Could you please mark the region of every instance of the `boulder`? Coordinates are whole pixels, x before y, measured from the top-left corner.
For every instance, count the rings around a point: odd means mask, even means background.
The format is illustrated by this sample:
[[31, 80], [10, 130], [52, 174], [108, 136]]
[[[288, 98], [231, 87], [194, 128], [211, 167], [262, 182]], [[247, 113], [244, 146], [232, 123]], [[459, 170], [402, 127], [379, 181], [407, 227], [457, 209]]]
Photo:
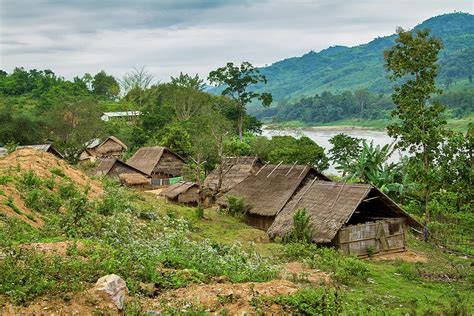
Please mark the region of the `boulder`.
[[119, 276], [114, 274], [110, 274], [102, 277], [97, 281], [94, 287], [94, 292], [104, 299], [111, 301], [119, 310], [123, 310], [125, 298], [128, 294], [128, 289], [124, 280]]

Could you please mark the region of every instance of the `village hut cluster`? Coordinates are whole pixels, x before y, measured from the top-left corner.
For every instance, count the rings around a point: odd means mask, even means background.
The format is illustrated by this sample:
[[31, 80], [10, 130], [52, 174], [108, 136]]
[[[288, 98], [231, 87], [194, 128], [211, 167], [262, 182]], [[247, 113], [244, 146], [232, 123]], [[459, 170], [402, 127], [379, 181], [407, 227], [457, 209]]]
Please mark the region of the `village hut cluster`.
[[[267, 232], [271, 239], [284, 238], [292, 232], [294, 214], [303, 208], [309, 216], [312, 240], [316, 244], [337, 246], [345, 253], [361, 256], [404, 251], [407, 245], [406, 234], [408, 227], [420, 229], [421, 225], [380, 190], [368, 184], [338, 183], [331, 180], [313, 167], [303, 165], [269, 164], [256, 157], [225, 157], [201, 184], [183, 180], [183, 170], [186, 163], [184, 159], [167, 148], [158, 146], [139, 148], [134, 155], [124, 162], [123, 157], [128, 148], [124, 143], [112, 135], [104, 140], [95, 140], [79, 155], [79, 164], [91, 164], [90, 173], [95, 176], [103, 176], [116, 179], [126, 186], [141, 190], [152, 190], [156, 188], [163, 188], [159, 194], [172, 202], [208, 206], [215, 205], [223, 209], [229, 207], [229, 197], [239, 197], [244, 201], [248, 209], [244, 218], [247, 224]], [[31, 147], [62, 157], [61, 153], [51, 145], [32, 145]], [[0, 147], [0, 156], [6, 154], [7, 150]]]
[[95, 176], [104, 176], [116, 179], [126, 186], [141, 190], [149, 190], [168, 185], [174, 181], [176, 182], [182, 179], [183, 169], [185, 162], [183, 158], [164, 147], [158, 146], [139, 148], [137, 152], [125, 162], [122, 158], [124, 154], [128, 149], [126, 145], [116, 137], [111, 136], [102, 141], [94, 141], [79, 155], [79, 163], [84, 164], [88, 163], [93, 165], [90, 173]]
[[344, 253], [363, 256], [404, 251], [407, 246], [406, 234], [408, 227], [420, 229], [421, 225], [409, 215], [380, 190], [368, 184], [354, 184], [333, 182], [327, 177], [310, 166], [302, 165], [266, 164], [256, 157], [228, 157], [206, 178], [201, 191], [195, 183], [181, 182], [167, 188], [161, 194], [169, 200], [181, 203], [195, 203], [198, 198], [202, 200], [212, 192], [217, 197], [215, 203], [221, 208], [228, 208], [228, 197], [241, 197], [249, 207], [244, 220], [249, 225], [267, 232], [271, 239], [284, 238], [293, 230], [293, 216], [298, 210], [305, 209], [309, 217], [313, 242], [322, 245], [330, 245], [340, 248]]

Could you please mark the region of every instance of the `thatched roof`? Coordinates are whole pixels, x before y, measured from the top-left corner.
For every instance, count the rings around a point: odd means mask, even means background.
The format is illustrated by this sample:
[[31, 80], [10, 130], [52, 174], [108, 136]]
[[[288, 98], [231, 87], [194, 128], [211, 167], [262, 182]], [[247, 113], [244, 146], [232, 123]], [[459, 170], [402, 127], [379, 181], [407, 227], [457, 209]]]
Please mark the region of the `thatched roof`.
[[114, 165], [118, 160], [117, 158], [104, 158], [102, 159], [97, 159], [96, 164], [96, 168], [95, 166], [94, 170], [96, 176], [107, 175]]
[[147, 185], [151, 184], [151, 178], [149, 178], [141, 174], [137, 173], [124, 173], [119, 175], [119, 178], [122, 184], [124, 184], [128, 186], [139, 185]]
[[317, 178], [321, 180], [328, 179], [311, 167], [303, 165], [265, 165], [253, 175], [249, 176], [217, 200], [217, 203], [222, 206], [227, 206], [227, 196], [237, 196], [242, 197], [251, 208], [249, 213], [266, 216], [274, 216], [283, 208], [299, 187], [311, 179]]
[[[420, 228], [420, 224], [406, 213], [395, 203], [378, 189], [367, 184], [351, 184], [317, 181], [312, 181], [305, 186], [278, 214], [268, 232], [271, 237], [279, 236], [283, 237], [290, 232], [293, 226], [293, 214], [299, 209], [306, 208], [310, 217], [313, 230], [313, 241], [317, 243], [330, 243], [342, 226], [348, 223], [352, 216], [358, 216], [355, 212], [359, 213], [364, 207], [365, 216], [382, 217], [402, 217], [407, 218], [407, 223], [412, 226]], [[377, 205], [370, 207], [369, 203], [377, 203]]]
[[[225, 157], [222, 162], [222, 181], [220, 191], [226, 192], [241, 182], [250, 175], [263, 166], [263, 162], [257, 157], [241, 156], [243, 157]], [[204, 182], [204, 187], [213, 190], [217, 190], [219, 178], [219, 170], [217, 166], [206, 178]]]
[[166, 188], [162, 191], [160, 193], [161, 196], [164, 196], [172, 200], [176, 198], [181, 194], [193, 187], [197, 187], [199, 185], [195, 184], [197, 183], [184, 181], [179, 181], [179, 182]]
[[110, 136], [106, 138], [106, 139], [96, 146], [94, 147], [97, 148], [98, 148], [104, 144], [109, 140], [111, 140], [116, 143], [120, 145], [124, 150], [127, 150], [128, 146], [121, 141], [121, 140], [114, 136]]
[[127, 160], [128, 164], [140, 170], [148, 175], [151, 175], [155, 167], [159, 162], [164, 152], [168, 152], [175, 156], [178, 159], [184, 162], [184, 159], [178, 155], [172, 152], [168, 149], [164, 147], [158, 146], [151, 147], [143, 147], [138, 150], [131, 158]]
[[95, 176], [99, 176], [108, 175], [109, 173], [116, 164], [120, 165], [126, 169], [130, 171], [134, 171], [139, 174], [143, 176], [147, 176], [146, 174], [134, 167], [128, 164], [117, 158], [113, 157], [109, 157], [107, 158], [101, 158], [96, 160], [96, 166], [94, 169], [94, 174]]

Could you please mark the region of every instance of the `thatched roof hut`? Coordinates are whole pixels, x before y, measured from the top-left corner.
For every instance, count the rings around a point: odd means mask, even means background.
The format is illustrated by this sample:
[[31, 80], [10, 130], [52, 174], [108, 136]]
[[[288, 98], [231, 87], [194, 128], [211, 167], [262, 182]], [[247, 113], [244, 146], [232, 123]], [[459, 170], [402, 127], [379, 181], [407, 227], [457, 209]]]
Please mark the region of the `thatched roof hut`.
[[269, 236], [273, 238], [277, 236], [284, 237], [293, 229], [293, 215], [297, 210], [305, 208], [310, 216], [314, 242], [321, 244], [333, 243], [336, 236], [342, 228], [348, 225], [356, 225], [386, 219], [403, 219], [409, 226], [420, 228], [421, 224], [410, 216], [386, 195], [376, 188], [368, 184], [352, 184], [317, 181], [312, 181], [303, 189], [294, 196], [277, 215], [275, 220], [268, 231]]
[[145, 177], [149, 177], [141, 171], [117, 158], [101, 158], [96, 161], [96, 165], [93, 171], [93, 176], [103, 176], [114, 177], [118, 178], [120, 175], [125, 173], [130, 174], [137, 174]]
[[130, 165], [148, 175], [152, 177], [152, 183], [163, 182], [159, 180], [168, 179], [174, 177], [178, 177], [183, 175], [183, 169], [185, 162], [183, 158], [164, 147], [156, 146], [152, 147], [142, 147], [126, 162]]
[[[227, 192], [241, 182], [246, 179], [249, 175], [254, 174], [265, 164], [257, 157], [239, 156], [241, 157], [225, 157], [222, 162], [222, 170], [221, 172], [217, 166], [206, 178], [203, 185], [205, 189], [213, 191]], [[221, 185], [218, 191], [218, 189], [219, 175], [221, 178]]]
[[119, 157], [129, 148], [121, 140], [114, 136], [110, 136], [103, 140], [101, 143], [99, 139], [94, 140], [79, 156], [79, 161], [84, 161], [88, 160], [93, 161], [97, 158]]
[[311, 167], [304, 165], [265, 165], [253, 175], [249, 176], [217, 200], [218, 204], [223, 207], [227, 207], [227, 197], [232, 196], [242, 197], [250, 208], [246, 218], [249, 224], [258, 228], [266, 230], [273, 221], [275, 217], [295, 194], [310, 181], [317, 179], [325, 181], [329, 181], [329, 179]]
[[160, 195], [165, 197], [169, 200], [181, 203], [192, 204], [197, 204], [199, 200], [199, 188], [197, 184], [193, 182], [181, 181], [177, 183], [168, 187], [159, 193]]

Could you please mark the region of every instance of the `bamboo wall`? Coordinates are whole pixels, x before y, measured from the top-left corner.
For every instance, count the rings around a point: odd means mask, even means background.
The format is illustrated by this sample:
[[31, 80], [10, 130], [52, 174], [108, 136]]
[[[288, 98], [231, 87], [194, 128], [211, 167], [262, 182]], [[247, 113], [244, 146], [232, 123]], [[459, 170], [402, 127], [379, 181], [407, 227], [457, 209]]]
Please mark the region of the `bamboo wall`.
[[372, 254], [379, 254], [405, 251], [406, 247], [406, 218], [388, 218], [379, 221], [362, 223], [357, 225], [350, 225], [343, 228], [338, 232], [334, 240], [335, 244], [346, 254], [350, 254], [358, 256], [369, 256], [369, 249], [372, 250]]

